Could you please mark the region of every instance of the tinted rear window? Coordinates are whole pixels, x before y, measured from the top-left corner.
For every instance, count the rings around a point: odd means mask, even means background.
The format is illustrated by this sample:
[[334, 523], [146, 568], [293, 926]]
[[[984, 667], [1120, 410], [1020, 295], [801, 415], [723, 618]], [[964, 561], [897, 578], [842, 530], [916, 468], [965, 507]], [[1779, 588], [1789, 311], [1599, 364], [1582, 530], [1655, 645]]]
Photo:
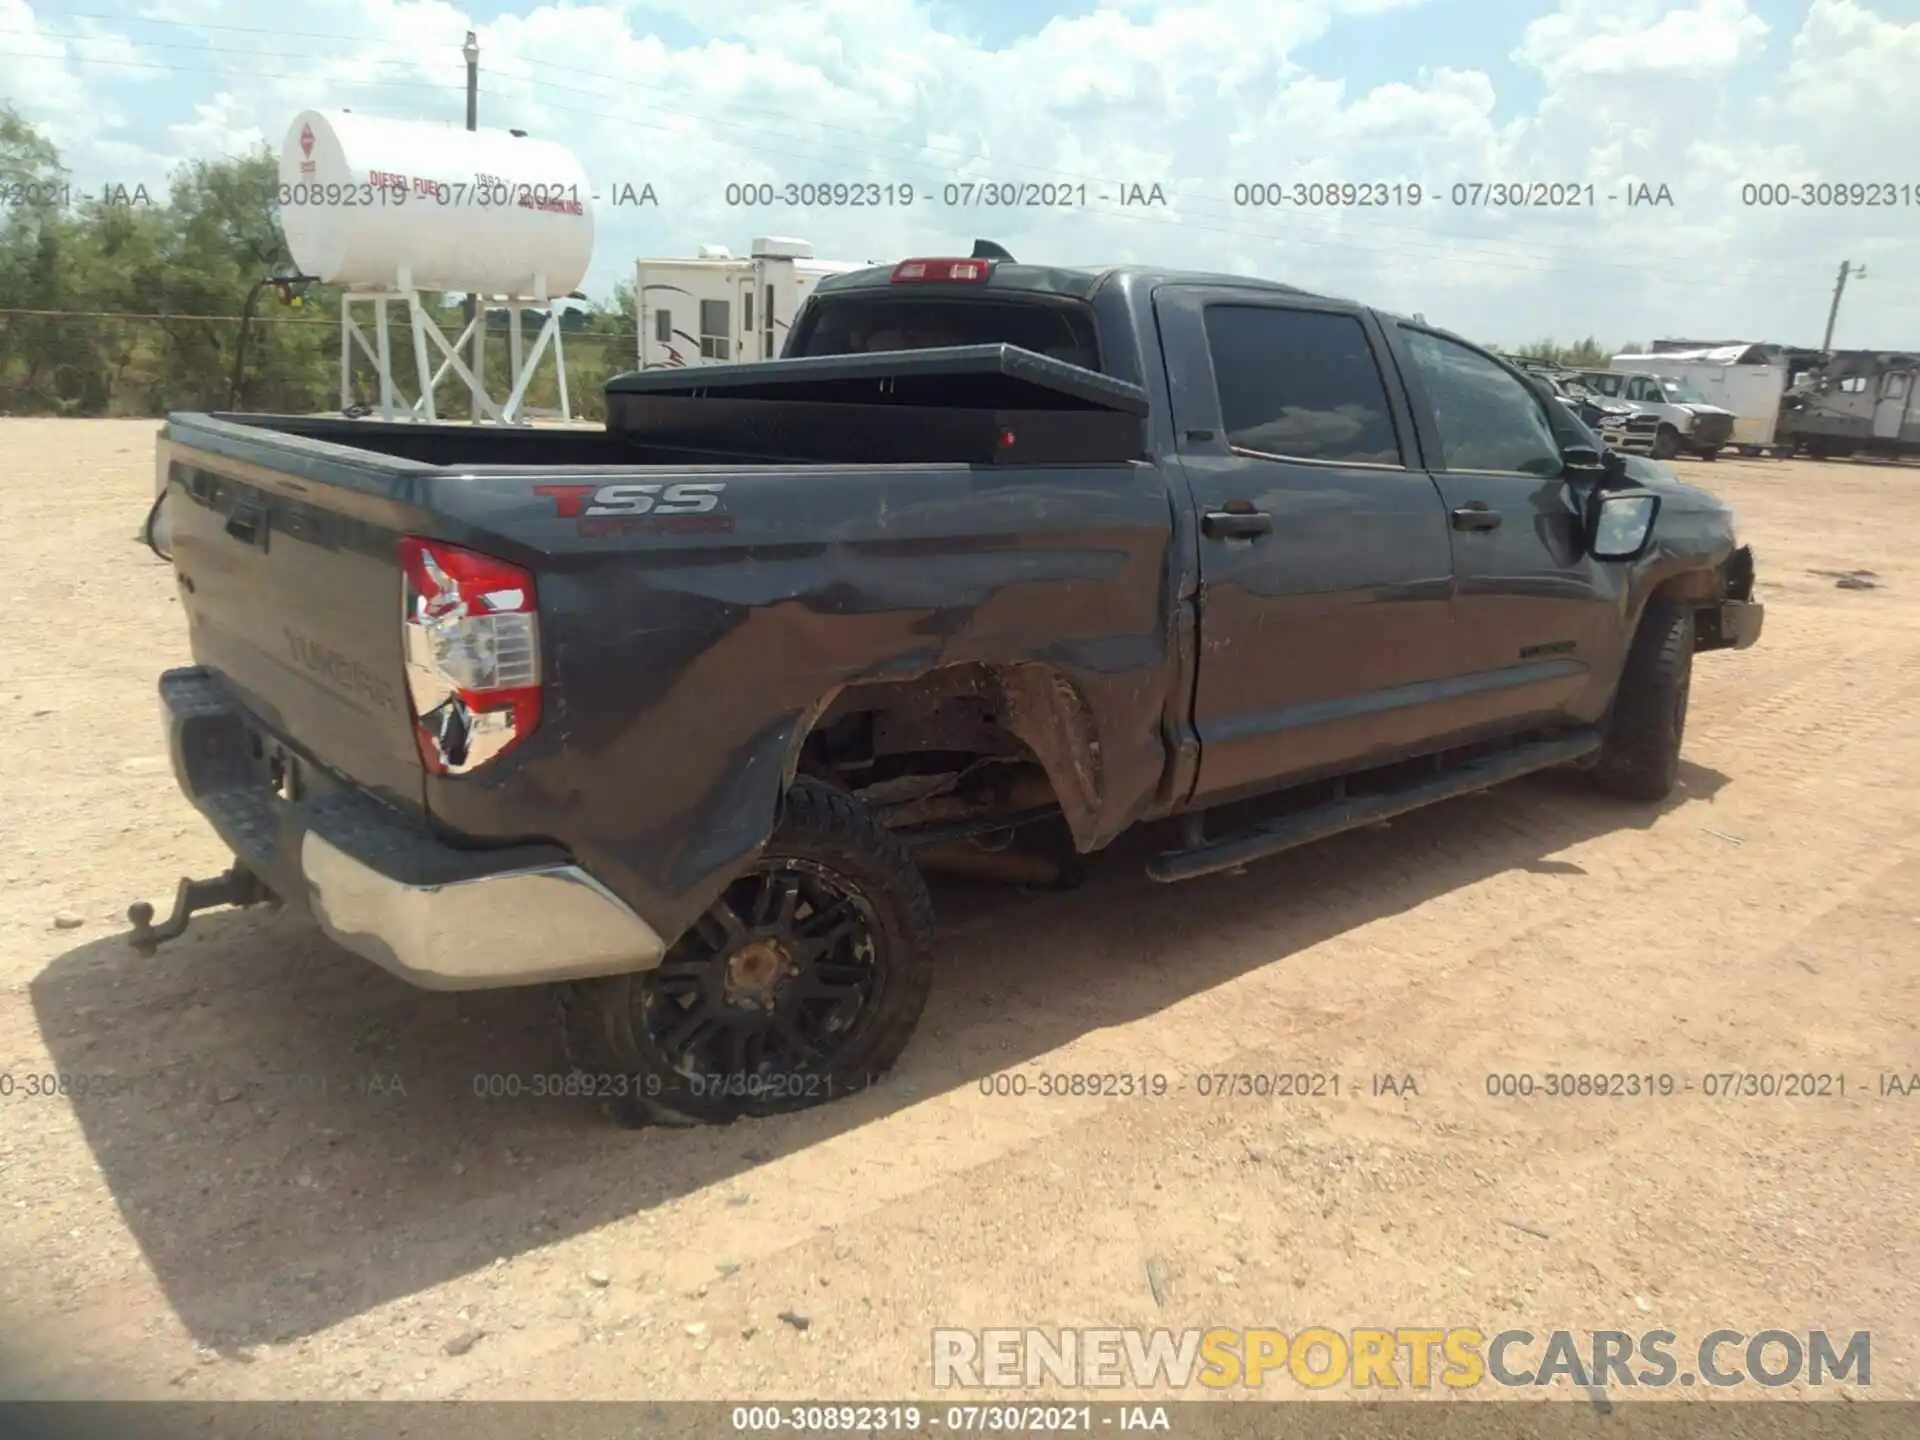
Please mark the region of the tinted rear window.
[[1400, 465], [1401, 457], [1384, 384], [1361, 321], [1351, 315], [1290, 308], [1221, 304], [1206, 307], [1205, 325], [1227, 441], [1236, 449], [1266, 455], [1331, 462]]
[[1009, 344], [1095, 371], [1101, 366], [1091, 313], [1079, 306], [980, 300], [918, 300], [816, 297], [791, 356], [822, 356], [995, 344]]

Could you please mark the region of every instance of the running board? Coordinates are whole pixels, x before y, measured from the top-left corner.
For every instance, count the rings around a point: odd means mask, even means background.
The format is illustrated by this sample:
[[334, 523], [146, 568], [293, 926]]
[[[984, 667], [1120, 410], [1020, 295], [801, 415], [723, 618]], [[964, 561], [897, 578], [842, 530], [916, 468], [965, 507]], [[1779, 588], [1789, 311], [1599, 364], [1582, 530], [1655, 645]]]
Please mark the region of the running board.
[[1162, 854], [1147, 864], [1150, 879], [1167, 884], [1230, 869], [1346, 831], [1384, 821], [1443, 800], [1483, 790], [1530, 773], [1573, 763], [1598, 751], [1602, 742], [1597, 730], [1585, 730], [1564, 737], [1532, 743], [1460, 764], [1432, 779], [1377, 794], [1340, 799], [1232, 835]]

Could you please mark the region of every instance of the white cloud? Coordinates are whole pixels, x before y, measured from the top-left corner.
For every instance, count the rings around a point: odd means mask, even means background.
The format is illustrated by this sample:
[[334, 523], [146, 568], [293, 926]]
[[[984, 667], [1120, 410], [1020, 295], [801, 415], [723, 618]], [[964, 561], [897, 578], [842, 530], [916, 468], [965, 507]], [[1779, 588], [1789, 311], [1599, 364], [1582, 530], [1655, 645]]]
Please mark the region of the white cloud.
[[1514, 58], [1541, 71], [1550, 81], [1575, 76], [1657, 76], [1674, 80], [1700, 80], [1720, 76], [1754, 57], [1770, 28], [1750, 11], [1744, 0], [1703, 0], [1698, 6], [1673, 8], [1656, 0], [1633, 0], [1625, 5], [1611, 0], [1568, 0], [1554, 13], [1528, 24]]
[[34, 122], [46, 137], [66, 149], [86, 144], [104, 125], [118, 123], [119, 112], [75, 70], [71, 60], [76, 53], [105, 53], [106, 58], [122, 60], [134, 58], [124, 40], [91, 24], [79, 33], [85, 40], [66, 39], [76, 31], [59, 29], [37, 16], [26, 0], [0, 0], [0, 95]]
[[165, 155], [147, 153], [162, 162], [174, 157], [196, 158], [217, 156], [256, 149], [263, 144], [277, 146], [284, 136], [278, 131], [269, 136], [260, 128], [256, 107], [252, 101], [223, 90], [193, 105], [193, 119], [170, 124], [166, 131], [170, 144]]
[[[1742, 0], [1568, 0], [1528, 21], [1484, 20], [1484, 60], [1434, 68], [1411, 46], [1405, 63], [1366, 85], [1314, 69], [1315, 45], [1358, 23], [1390, 46], [1398, 19], [1355, 18], [1418, 7], [1422, 0], [1130, 0], [1047, 22], [995, 49], [940, 23], [946, 11], [909, 0], [822, 0], [801, 10], [782, 0], [655, 0], [649, 5], [549, 5], [481, 23], [483, 124], [516, 125], [574, 147], [597, 184], [650, 181], [664, 202], [661, 211], [602, 211], [594, 286], [604, 290], [641, 254], [687, 253], [706, 240], [740, 247], [754, 234], [804, 234], [824, 255], [863, 258], [948, 249], [989, 234], [1026, 259], [1149, 261], [1269, 275], [1424, 313], [1490, 340], [1593, 333], [1624, 342], [1669, 332], [1816, 339], [1838, 260], [1881, 258], [1873, 307], [1842, 319], [1848, 343], [1920, 343], [1920, 282], [1889, 262], [1920, 225], [1920, 206], [1858, 212], [1742, 207], [1742, 182], [1914, 179], [1905, 144], [1920, 116], [1920, 87], [1900, 88], [1920, 67], [1920, 25], [1899, 25], [1859, 0], [1816, 0], [1796, 31], [1771, 32]], [[274, 33], [280, 14], [256, 3], [162, 0], [170, 26], [125, 26], [134, 39], [60, 40], [79, 28], [0, 0], [0, 31], [38, 24], [46, 60], [0, 62], [0, 80], [82, 167], [114, 165], [112, 179], [162, 181], [166, 162], [279, 141], [297, 109], [327, 105], [460, 121], [464, 13], [438, 0], [322, 0], [284, 23], [334, 40]], [[1419, 207], [1299, 211], [1234, 205], [1235, 180], [1417, 180], [1441, 192]], [[857, 180], [908, 181], [921, 193], [914, 207], [808, 212], [728, 209], [726, 184]], [[950, 209], [926, 201], [959, 179], [1087, 185], [1086, 207]], [[1594, 187], [1593, 208], [1455, 208], [1446, 202], [1455, 181], [1530, 181]], [[1164, 187], [1168, 209], [1131, 210], [1091, 201], [1119, 181]], [[1673, 207], [1638, 210], [1605, 198], [1638, 183], [1671, 187]], [[75, 64], [74, 54], [177, 66], [178, 73]], [[135, 74], [167, 79], [128, 99]], [[151, 174], [123, 174], [142, 146]]]
[[[1920, 117], [1920, 20], [1902, 25], [1884, 19], [1853, 0], [1815, 0], [1804, 26], [1794, 40], [1786, 110], [1817, 128], [1825, 139], [1876, 140], [1887, 148], [1879, 152], [1891, 161], [1901, 155], [1897, 141], [1890, 141], [1892, 128]], [[1871, 138], [1857, 129], [1870, 121], [1876, 133]]]

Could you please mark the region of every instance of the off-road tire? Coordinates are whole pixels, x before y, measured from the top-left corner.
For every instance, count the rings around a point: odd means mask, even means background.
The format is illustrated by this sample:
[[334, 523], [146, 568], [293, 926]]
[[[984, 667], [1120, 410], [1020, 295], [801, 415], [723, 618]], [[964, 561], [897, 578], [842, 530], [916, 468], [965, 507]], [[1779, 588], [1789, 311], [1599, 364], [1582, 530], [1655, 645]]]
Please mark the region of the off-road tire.
[[[658, 972], [641, 972], [560, 986], [558, 998], [562, 1044], [583, 1096], [598, 1099], [622, 1124], [689, 1126], [793, 1112], [860, 1091], [884, 1077], [907, 1046], [928, 1000], [933, 980], [933, 904], [927, 887], [907, 848], [852, 796], [815, 780], [801, 779], [788, 792], [777, 829], [749, 878], [792, 860], [853, 896], [868, 915], [874, 992], [845, 1042], [808, 1069], [756, 1076], [748, 1083], [682, 1074], [640, 1018]], [[668, 962], [697, 938], [690, 936], [669, 950]]]
[[1637, 802], [1657, 802], [1667, 797], [1676, 786], [1689, 697], [1694, 649], [1694, 618], [1690, 608], [1657, 598], [1649, 603], [1634, 636], [1606, 724], [1604, 741], [1591, 773], [1594, 784], [1606, 793]]
[[1680, 437], [1678, 431], [1670, 425], [1662, 424], [1657, 430], [1651, 446], [1651, 458], [1661, 461], [1669, 461], [1675, 457], [1680, 447]]

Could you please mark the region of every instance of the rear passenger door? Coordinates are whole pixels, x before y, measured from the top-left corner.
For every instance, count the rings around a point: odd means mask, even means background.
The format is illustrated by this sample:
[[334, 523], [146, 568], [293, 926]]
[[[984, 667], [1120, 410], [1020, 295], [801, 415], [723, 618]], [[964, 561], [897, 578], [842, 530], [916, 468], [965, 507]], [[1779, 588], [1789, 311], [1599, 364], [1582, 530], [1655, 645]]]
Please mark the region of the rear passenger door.
[[1612, 676], [1621, 661], [1624, 604], [1619, 575], [1586, 556], [1581, 521], [1585, 487], [1565, 477], [1565, 464], [1542, 399], [1508, 367], [1471, 345], [1406, 322], [1395, 322], [1394, 335], [1430, 472], [1444, 500], [1452, 533], [1456, 642], [1463, 672], [1463, 719], [1479, 727], [1516, 729], [1556, 718], [1593, 719], [1597, 676]]
[[1435, 687], [1455, 669], [1449, 629], [1450, 549], [1446, 515], [1437, 488], [1418, 463], [1403, 393], [1391, 383], [1377, 320], [1353, 305], [1266, 291], [1169, 285], [1154, 297], [1171, 384], [1178, 455], [1199, 520], [1200, 626], [1193, 716], [1201, 750], [1195, 796], [1217, 801], [1367, 757], [1386, 759], [1432, 730]]

